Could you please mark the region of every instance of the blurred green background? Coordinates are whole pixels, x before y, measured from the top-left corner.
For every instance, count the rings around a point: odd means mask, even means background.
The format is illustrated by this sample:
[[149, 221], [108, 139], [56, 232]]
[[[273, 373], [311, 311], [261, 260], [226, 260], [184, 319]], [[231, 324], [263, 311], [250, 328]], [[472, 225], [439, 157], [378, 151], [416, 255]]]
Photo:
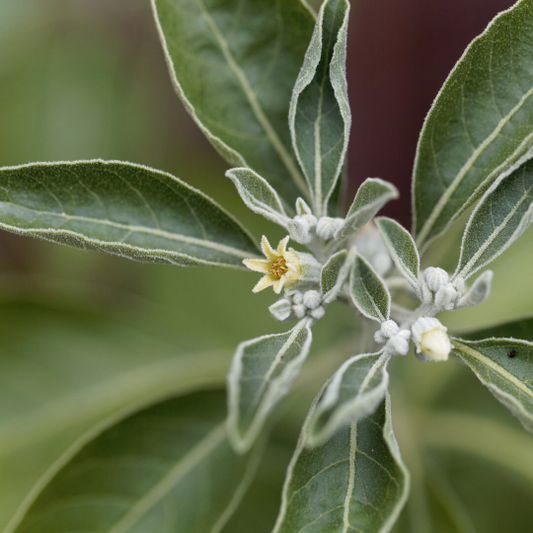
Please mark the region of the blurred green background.
[[[257, 278], [251, 273], [146, 265], [0, 233], [0, 531], [43, 473], [80, 435], [120, 409], [159, 394], [223, 380], [234, 349], [239, 341], [283, 329], [269, 317], [267, 306], [275, 300], [272, 293], [253, 296], [251, 289]], [[14, 165], [26, 162], [99, 158], [133, 161], [167, 171], [202, 189], [232, 211], [259, 237], [265, 232], [274, 240], [281, 235], [276, 227], [246, 211], [224, 172], [227, 168], [190, 119], [172, 89], [147, 0], [1, 0], [0, 9], [0, 165]], [[533, 448], [533, 440], [460, 365], [421, 365], [411, 359], [396, 362], [392, 370], [397, 430], [410, 467], [422, 472], [427, 460], [413, 443], [418, 432], [427, 429], [429, 442], [440, 439], [427, 408], [443, 410], [442, 424], [452, 412], [463, 425], [476, 420], [482, 427], [471, 432], [488, 431], [491, 449], [474, 454], [487, 481], [475, 477], [473, 463], [449, 450], [434, 452], [427, 462], [440, 472], [433, 479], [418, 526], [407, 525], [405, 531], [428, 531], [427, 508], [443, 519], [431, 523], [431, 531], [471, 531], [470, 519], [480, 531], [527, 531], [533, 515], [524, 505], [514, 523], [506, 514], [509, 493], [522, 501], [533, 501], [533, 472], [529, 478], [495, 459], [500, 446], [517, 446], [517, 455]], [[317, 325], [312, 360], [291, 401], [291, 412], [281, 420], [255, 487], [226, 531], [268, 531], [277, 511], [283, 475], [309, 402], [342, 359], [353, 354], [351, 335], [357, 324], [352, 312], [339, 306]], [[495, 277], [492, 299], [480, 307], [446, 317], [446, 322], [458, 332], [532, 312], [533, 233], [529, 231], [510, 251], [494, 263]], [[438, 242], [427, 256], [427, 262], [454, 269], [463, 221], [452, 235]], [[452, 485], [476, 518], [448, 520], [446, 506], [435, 496]], [[488, 509], [468, 500], [469, 490], [478, 490], [499, 503]], [[508, 529], [497, 529], [493, 516], [506, 516]], [[417, 514], [424, 498], [417, 498], [408, 518]], [[425, 490], [421, 481], [415, 483], [415, 495]], [[362, 51], [351, 46], [351, 57], [360, 56]], [[393, 174], [379, 176], [395, 183]], [[406, 196], [402, 210], [409, 210]], [[355, 184], [362, 176], [351, 176]]]

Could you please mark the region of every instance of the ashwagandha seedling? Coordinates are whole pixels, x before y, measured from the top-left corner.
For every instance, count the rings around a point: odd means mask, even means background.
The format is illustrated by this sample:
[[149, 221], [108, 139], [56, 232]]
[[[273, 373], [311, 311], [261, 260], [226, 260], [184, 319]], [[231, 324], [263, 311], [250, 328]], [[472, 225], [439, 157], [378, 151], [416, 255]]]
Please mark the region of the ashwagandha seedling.
[[[533, 342], [505, 336], [462, 341], [436, 315], [481, 304], [489, 297], [493, 273], [485, 268], [523, 234], [533, 220], [533, 0], [521, 0], [497, 17], [464, 53], [438, 95], [424, 123], [416, 153], [412, 189], [413, 226], [411, 232], [390, 218], [376, 216], [385, 204], [400, 197], [394, 184], [372, 177], [361, 184], [347, 212], [341, 215], [345, 161], [351, 124], [346, 77], [346, 48], [350, 4], [348, 0], [325, 0], [317, 15], [301, 0], [224, 0], [152, 0], [155, 19], [175, 88], [203, 132], [233, 168], [226, 173], [249, 209], [283, 228], [284, 236], [276, 246], [268, 234], [259, 241], [212, 199], [172, 175], [132, 163], [97, 161], [31, 164], [0, 169], [0, 226], [7, 231], [147, 262], [241, 269], [242, 279], [255, 293], [271, 287], [278, 298], [269, 308], [273, 319], [290, 323], [287, 331], [240, 343], [227, 378], [228, 424], [217, 428], [193, 456], [198, 461], [220, 442], [229, 442], [224, 460], [236, 465], [234, 477], [217, 498], [204, 495], [210, 503], [198, 527], [181, 506], [182, 520], [172, 531], [220, 531], [244, 493], [248, 475], [238, 473], [239, 461], [257, 456], [272, 412], [289, 390], [311, 350], [313, 324], [328, 317], [328, 307], [335, 302], [351, 306], [360, 325], [373, 330], [364, 350], [345, 361], [323, 386], [312, 405], [286, 476], [275, 532], [390, 532], [408, 497], [410, 479], [392, 430], [388, 366], [392, 358], [413, 352], [420, 361], [445, 363], [457, 355], [529, 431], [533, 430]], [[149, 490], [138, 502], [127, 503], [114, 514], [94, 503], [100, 531], [127, 532], [150, 514], [150, 527], [134, 531], [166, 532], [162, 499]], [[470, 208], [455, 272], [435, 266], [421, 267], [421, 258], [431, 242], [443, 235]], [[46, 515], [36, 511], [54, 487], [54, 479], [17, 519], [10, 531], [38, 530]], [[96, 530], [95, 517], [86, 523], [70, 522], [72, 529]], [[162, 478], [161, 490], [180, 483], [178, 479]], [[260, 274], [254, 287], [245, 269]]]

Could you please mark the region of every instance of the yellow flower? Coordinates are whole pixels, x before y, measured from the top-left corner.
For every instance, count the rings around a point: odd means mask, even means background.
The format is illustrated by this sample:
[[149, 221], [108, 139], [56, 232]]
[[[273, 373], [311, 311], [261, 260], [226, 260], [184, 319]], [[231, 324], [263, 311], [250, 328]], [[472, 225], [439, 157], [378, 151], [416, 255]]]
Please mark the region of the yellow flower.
[[251, 270], [265, 274], [256, 285], [253, 289], [253, 292], [259, 292], [270, 286], [273, 286], [274, 292], [279, 295], [283, 287], [288, 287], [294, 284], [300, 279], [302, 272], [302, 266], [298, 255], [293, 249], [287, 250], [287, 244], [289, 240], [289, 235], [280, 241], [276, 250], [272, 248], [267, 238], [263, 236], [261, 242], [261, 247], [266, 259], [262, 260], [254, 259], [243, 260], [244, 265]]

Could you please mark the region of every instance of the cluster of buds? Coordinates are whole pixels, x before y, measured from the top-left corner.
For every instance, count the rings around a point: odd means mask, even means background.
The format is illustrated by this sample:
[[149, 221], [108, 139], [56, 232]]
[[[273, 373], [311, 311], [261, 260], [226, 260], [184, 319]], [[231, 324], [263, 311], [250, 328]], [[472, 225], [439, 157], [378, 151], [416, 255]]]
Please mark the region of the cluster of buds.
[[409, 350], [409, 341], [412, 339], [415, 345], [417, 358], [422, 361], [446, 361], [451, 351], [451, 345], [450, 340], [447, 334], [447, 328], [442, 325], [440, 321], [432, 317], [421, 317], [412, 325], [411, 330], [405, 329], [401, 329], [395, 321], [389, 320], [383, 322], [380, 329], [375, 333], [374, 338], [377, 343], [385, 344], [384, 351], [390, 355], [406, 355]]
[[300, 197], [296, 203], [297, 214], [287, 225], [290, 237], [295, 241], [301, 244], [308, 244], [316, 237], [326, 241], [331, 240], [344, 223], [343, 218], [335, 218], [326, 216], [318, 218], [313, 214], [311, 209]]
[[447, 272], [440, 268], [430, 267], [425, 269], [421, 278], [422, 298], [424, 303], [428, 304], [433, 303], [441, 310], [452, 310], [456, 308], [464, 292], [464, 280], [459, 277], [451, 280]]
[[325, 313], [322, 296], [320, 292], [316, 290], [310, 290], [303, 292], [294, 289], [286, 291], [285, 297], [269, 307], [271, 314], [278, 320], [282, 321], [287, 320], [293, 317], [300, 319], [308, 316], [316, 320], [322, 318]]
[[381, 328], [375, 333], [374, 338], [377, 343], [386, 343], [384, 349], [385, 352], [391, 355], [406, 355], [409, 350], [409, 341], [411, 338], [411, 332], [405, 329], [401, 329], [394, 320], [387, 320], [381, 324]]

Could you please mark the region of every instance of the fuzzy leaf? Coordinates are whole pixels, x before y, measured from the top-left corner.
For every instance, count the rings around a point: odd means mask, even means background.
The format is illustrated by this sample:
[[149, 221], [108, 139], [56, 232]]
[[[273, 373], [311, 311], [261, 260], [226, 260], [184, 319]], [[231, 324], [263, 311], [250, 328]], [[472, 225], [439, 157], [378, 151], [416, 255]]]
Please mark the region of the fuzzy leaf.
[[465, 230], [461, 249], [461, 253], [456, 275], [466, 279], [492, 261], [510, 246], [514, 241], [520, 237], [533, 221], [533, 160], [531, 160], [509, 174], [498, 179], [487, 191], [472, 214]]
[[389, 319], [390, 315], [391, 300], [389, 292], [384, 282], [369, 263], [362, 256], [357, 255], [351, 272], [350, 281], [350, 295], [354, 304], [362, 314], [368, 318], [381, 322]]
[[335, 234], [335, 239], [343, 239], [359, 229], [372, 219], [381, 209], [388, 202], [399, 197], [398, 189], [393, 185], [383, 180], [376, 178], [368, 178], [359, 188], [352, 204], [347, 214], [343, 225]]
[[62, 459], [60, 468], [49, 474], [48, 481], [26, 510], [12, 533], [56, 533], [60, 531], [105, 531], [111, 533], [147, 532], [170, 533], [200, 533], [219, 531], [235, 510], [254, 473], [259, 456], [255, 451], [245, 455], [235, 454], [227, 438], [225, 420], [225, 393], [216, 390], [194, 392], [162, 401], [129, 414], [124, 418], [116, 420], [100, 433], [88, 435], [81, 446], [77, 446]]
[[329, 200], [335, 188], [343, 166], [348, 144], [351, 121], [351, 114], [348, 99], [346, 75], [346, 55], [347, 35], [350, 5], [348, 0], [326, 0], [320, 10], [313, 35], [304, 59], [303, 65], [295, 85], [289, 112], [289, 121], [293, 146], [311, 191], [316, 216], [326, 215]]
[[312, 447], [323, 444], [333, 436], [337, 430], [351, 424], [356, 423], [365, 417], [372, 414], [383, 400], [387, 391], [389, 377], [386, 369], [390, 356], [379, 352], [374, 354], [366, 354], [354, 356], [343, 364], [327, 384], [323, 395], [318, 403], [309, 423], [307, 438], [308, 445]]
[[249, 209], [256, 213], [261, 215], [269, 220], [286, 228], [290, 220], [286, 213], [281, 200], [278, 194], [268, 182], [251, 169], [243, 168], [238, 168], [227, 171], [226, 176], [230, 178], [236, 187], [242, 199]]
[[209, 197], [169, 174], [129, 163], [96, 160], [68, 163], [42, 163], [0, 168], [0, 228], [19, 234], [32, 236], [78, 248], [100, 251], [143, 262], [160, 263], [184, 266], [222, 266], [241, 269], [243, 258], [259, 255], [253, 239], [239, 223]]
[[270, 412], [286, 393], [299, 372], [309, 352], [312, 336], [308, 319], [303, 319], [292, 329], [285, 333], [264, 336], [241, 343], [236, 352], [228, 377], [229, 404], [228, 425], [229, 437], [234, 447], [240, 452], [248, 451], [259, 434]]
[[350, 268], [354, 259], [354, 253], [349, 253], [345, 250], [341, 250], [330, 257], [328, 261], [323, 267], [321, 271], [321, 289], [323, 294], [324, 302], [327, 304], [335, 300], [341, 292], [350, 272]]
[[313, 31], [314, 16], [305, 3], [299, 0], [223, 0], [215, 2], [211, 0], [152, 0], [154, 14], [174, 85], [186, 107], [203, 132], [227, 161], [234, 166], [250, 167], [272, 184], [289, 205], [293, 205], [298, 195], [309, 196], [306, 185], [290, 146], [290, 136], [287, 120], [290, 96]]
[[351, 531], [378, 532], [386, 533], [390, 531], [406, 501], [409, 489], [409, 475], [402, 461], [392, 428], [389, 399], [388, 394], [375, 413], [348, 427], [340, 430], [327, 442], [318, 448], [310, 449], [306, 447], [305, 435], [320, 396], [315, 401], [303, 429], [294, 455], [289, 466], [283, 491], [281, 508], [274, 533], [293, 533], [297, 531], [344, 533]]
[[385, 243], [396, 266], [401, 273], [410, 283], [417, 293], [420, 291], [419, 275], [420, 265], [420, 259], [417, 247], [410, 233], [394, 220], [384, 217], [380, 217], [375, 220], [376, 224], [381, 232]]
[[494, 395], [503, 404], [519, 419], [527, 430], [533, 432], [533, 342], [526, 341], [509, 338], [489, 338], [481, 341], [465, 341], [457, 339], [452, 340], [453, 350], [474, 372], [479, 379]]
[[533, 144], [533, 72], [531, 68], [531, 50], [533, 46], [533, 0], [521, 0], [508, 10], [498, 15], [481, 35], [471, 43], [451, 73], [437, 97], [426, 119], [418, 145], [414, 174], [413, 195], [414, 226], [413, 233], [420, 248], [444, 232], [457, 217], [504, 171], [519, 160]]

